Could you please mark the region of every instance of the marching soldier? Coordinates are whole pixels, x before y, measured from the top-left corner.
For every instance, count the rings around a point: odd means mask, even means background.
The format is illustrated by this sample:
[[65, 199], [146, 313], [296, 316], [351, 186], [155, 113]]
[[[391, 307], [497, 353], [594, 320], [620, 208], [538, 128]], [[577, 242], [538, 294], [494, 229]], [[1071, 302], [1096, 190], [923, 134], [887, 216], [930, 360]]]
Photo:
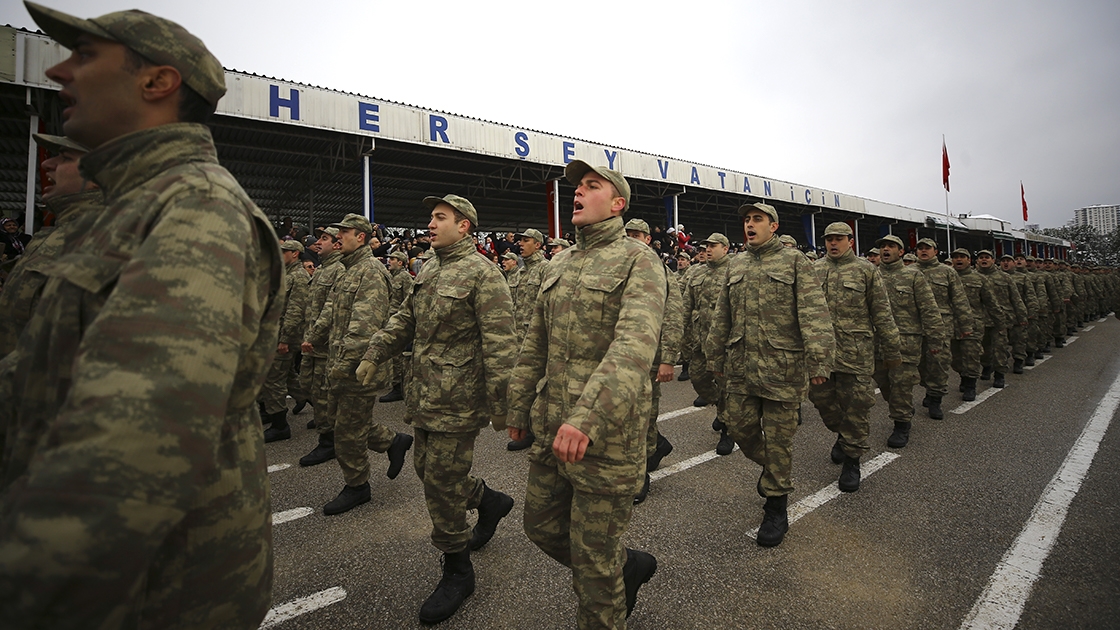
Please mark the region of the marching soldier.
[[[312, 404], [314, 418], [306, 424], [308, 429], [314, 428], [327, 413], [330, 386], [327, 380], [327, 369], [328, 349], [324, 343], [316, 347], [308, 341], [312, 329], [324, 307], [334, 283], [346, 269], [341, 262], [342, 254], [337, 227], [317, 228], [318, 238], [311, 246], [320, 256], [321, 266], [312, 278], [309, 290], [305, 315], [306, 326], [301, 346], [302, 356], [300, 374], [302, 389]], [[301, 467], [321, 462], [309, 460], [305, 457], [300, 460]], [[333, 450], [328, 458], [334, 458]], [[300, 408], [298, 404], [293, 411]]]
[[[305, 327], [304, 319], [307, 303], [310, 277], [298, 259], [305, 249], [301, 244], [293, 239], [279, 243], [285, 268], [285, 307], [280, 323], [280, 333], [275, 355], [259, 398], [263, 413], [262, 424], [272, 424], [264, 433], [265, 443], [290, 439], [291, 430], [287, 420], [288, 410], [286, 400], [289, 389], [289, 377], [294, 357], [301, 344]], [[293, 399], [302, 400], [302, 394], [296, 391]]]
[[[414, 283], [412, 275], [408, 270], [408, 257], [406, 253], [401, 251], [395, 251], [388, 256], [388, 269], [391, 277], [390, 292], [389, 316], [396, 314], [405, 298], [410, 293]], [[405, 375], [404, 355], [407, 351], [392, 357], [392, 389], [386, 394], [379, 398], [379, 402], [386, 403], [404, 400], [403, 389], [403, 383]]]
[[[516, 335], [518, 349], [523, 340], [529, 325], [536, 301], [540, 292], [540, 286], [547, 263], [540, 251], [544, 237], [537, 229], [530, 229], [517, 235], [521, 246], [524, 266], [510, 272], [507, 278], [513, 303]], [[528, 448], [535, 439], [531, 429], [526, 437], [520, 440], [512, 440], [506, 444], [509, 451], [519, 451]]]
[[960, 278], [962, 285], [969, 300], [973, 320], [972, 325], [973, 335], [952, 340], [952, 368], [959, 373], [961, 379], [960, 390], [964, 401], [975, 401], [977, 380], [981, 376], [984, 335], [980, 333], [991, 327], [999, 308], [992, 293], [990, 282], [971, 267], [971, 255], [967, 249], [959, 248], [952, 252], [951, 257], [952, 266]]
[[984, 337], [984, 353], [981, 380], [993, 379], [993, 387], [1000, 388], [1005, 387], [1005, 376], [1011, 367], [1011, 351], [1008, 332], [1011, 327], [1027, 323], [1026, 309], [1010, 276], [996, 266], [994, 256], [990, 250], [980, 250], [977, 254], [977, 271], [989, 280], [998, 307], [991, 327], [986, 330]]
[[939, 351], [935, 353], [930, 353], [929, 338], [923, 337], [922, 355], [918, 366], [921, 384], [927, 391], [922, 405], [927, 407], [929, 418], [942, 420], [944, 416], [941, 406], [942, 398], [948, 393], [948, 373], [952, 358], [951, 341], [974, 335], [973, 316], [967, 295], [957, 273], [952, 268], [939, 263], [936, 243], [933, 239], [923, 238], [917, 242], [916, 255], [919, 261], [917, 268], [924, 274], [936, 300], [947, 334]]
[[712, 425], [713, 430], [719, 431], [721, 435], [716, 450], [718, 455], [728, 455], [734, 450], [734, 442], [722, 417], [724, 409], [720, 384], [708, 368], [705, 354], [704, 341], [709, 333], [716, 298], [722, 289], [723, 277], [729, 257], [730, 242], [725, 235], [714, 232], [709, 238], [700, 243], [705, 246], [705, 265], [688, 279], [684, 300], [683, 311], [690, 324], [688, 328], [692, 345], [689, 366], [690, 379], [698, 397], [693, 405], [700, 406], [716, 403], [717, 413]]
[[1000, 266], [1002, 271], [1008, 274], [1015, 285], [1025, 307], [1026, 322], [1020, 325], [1012, 327], [1009, 332], [1009, 340], [1011, 344], [1013, 362], [1012, 373], [1017, 374], [1023, 374], [1025, 365], [1033, 365], [1034, 348], [1031, 333], [1035, 323], [1038, 304], [1033, 282], [1027, 277], [1025, 271], [1020, 271], [1013, 256], [1004, 253], [1000, 260]]

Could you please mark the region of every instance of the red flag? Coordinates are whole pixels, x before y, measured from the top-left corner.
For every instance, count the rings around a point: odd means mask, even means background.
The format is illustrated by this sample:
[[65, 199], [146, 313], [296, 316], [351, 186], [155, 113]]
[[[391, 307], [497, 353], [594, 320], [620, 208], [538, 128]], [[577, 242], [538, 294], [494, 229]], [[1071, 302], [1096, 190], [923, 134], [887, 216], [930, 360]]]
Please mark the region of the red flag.
[[942, 165], [943, 169], [943, 184], [947, 192], [950, 190], [949, 180], [950, 164], [945, 143], [943, 137], [943, 161]]
[[1028, 208], [1027, 204], [1025, 200], [1025, 190], [1021, 181], [1021, 196], [1022, 202], [1023, 220], [1025, 223], [1028, 219]]

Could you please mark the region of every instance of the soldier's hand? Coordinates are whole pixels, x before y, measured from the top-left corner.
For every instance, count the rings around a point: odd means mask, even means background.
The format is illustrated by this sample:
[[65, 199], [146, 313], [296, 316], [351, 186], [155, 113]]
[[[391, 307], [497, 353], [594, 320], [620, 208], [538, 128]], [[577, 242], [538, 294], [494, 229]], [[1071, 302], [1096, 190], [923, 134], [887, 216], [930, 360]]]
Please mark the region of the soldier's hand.
[[301, 343], [301, 352], [307, 354], [312, 353], [314, 349], [313, 344], [305, 341]]
[[504, 415], [495, 415], [491, 417], [491, 424], [495, 431], [502, 431], [507, 429], [507, 415], [503, 414]]
[[814, 377], [810, 379], [811, 385], [823, 385], [828, 379], [827, 377], [819, 376], [818, 377]]
[[895, 369], [901, 367], [902, 363], [902, 359], [895, 359], [891, 360], [886, 360], [882, 363], [889, 369]]
[[289, 348], [288, 344], [284, 343], [279, 343], [277, 347], [277, 352], [280, 354], [289, 354]]
[[362, 360], [355, 372], [357, 379], [362, 385], [367, 385], [372, 382], [376, 373], [377, 366], [373, 362]]
[[526, 438], [528, 434], [528, 429], [520, 429], [512, 427], [507, 427], [507, 433], [511, 440], [516, 441], [520, 441]]
[[660, 363], [657, 374], [657, 381], [663, 383], [671, 382], [674, 378], [674, 368], [672, 364]]
[[962, 338], [971, 337], [973, 333], [970, 331], [968, 332], [966, 332], [962, 333]]
[[574, 426], [567, 424], [561, 424], [552, 446], [555, 456], [563, 463], [575, 463], [582, 460], [590, 441], [589, 437]]

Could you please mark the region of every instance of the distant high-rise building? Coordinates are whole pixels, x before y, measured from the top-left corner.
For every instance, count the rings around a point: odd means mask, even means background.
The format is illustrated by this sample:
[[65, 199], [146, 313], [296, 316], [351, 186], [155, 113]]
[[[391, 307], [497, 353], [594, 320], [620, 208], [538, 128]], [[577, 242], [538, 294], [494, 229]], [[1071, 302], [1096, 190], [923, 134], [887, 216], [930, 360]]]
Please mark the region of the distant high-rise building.
[[1096, 205], [1080, 208], [1074, 211], [1074, 224], [1078, 226], [1088, 225], [1103, 233], [1109, 233], [1120, 226], [1120, 204], [1112, 204], [1110, 205]]

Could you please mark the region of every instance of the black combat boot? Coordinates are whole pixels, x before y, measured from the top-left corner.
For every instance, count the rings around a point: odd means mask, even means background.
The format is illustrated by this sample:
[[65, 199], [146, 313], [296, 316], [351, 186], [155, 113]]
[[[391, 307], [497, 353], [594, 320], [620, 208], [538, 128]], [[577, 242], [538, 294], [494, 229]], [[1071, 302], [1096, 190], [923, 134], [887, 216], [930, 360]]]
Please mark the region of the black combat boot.
[[756, 541], [759, 546], [772, 547], [779, 545], [782, 541], [789, 528], [787, 513], [788, 495], [766, 497], [764, 508], [764, 518], [758, 532]]
[[293, 415], [298, 415], [303, 411], [306, 406], [310, 405], [314, 408], [314, 404], [310, 400], [305, 398], [297, 402], [295, 406], [293, 407], [292, 412]]
[[419, 618], [422, 623], [433, 624], [441, 622], [454, 615], [466, 598], [473, 594], [475, 587], [475, 576], [468, 549], [455, 553], [445, 553], [443, 557], [443, 575], [436, 588], [420, 608]]
[[931, 397], [928, 391], [922, 401], [922, 406], [927, 408], [931, 405], [930, 404]]
[[840, 491], [847, 493], [855, 492], [859, 490], [861, 475], [859, 458], [845, 457], [842, 470], [838, 482], [838, 487]]
[[526, 436], [520, 440], [512, 440], [507, 443], [507, 450], [512, 451], [520, 451], [528, 448], [535, 442], [535, 436], [531, 430], [526, 432]]
[[976, 398], [976, 378], [962, 378], [962, 401], [974, 401]]
[[840, 464], [844, 462], [845, 458], [845, 454], [840, 443], [839, 437], [830, 450], [830, 459], [835, 464]]
[[334, 432], [320, 433], [318, 445], [309, 453], [299, 460], [300, 466], [306, 467], [320, 464], [335, 458], [334, 439]]
[[323, 509], [324, 515], [334, 515], [346, 512], [360, 505], [370, 501], [371, 497], [370, 484], [367, 482], [359, 486], [354, 486], [346, 485], [337, 497], [325, 505]]
[[1031, 350], [1027, 355], [1024, 361], [1024, 366], [1036, 366], [1036, 361], [1035, 352]]
[[[1040, 349], [1035, 351], [1034, 355], [1034, 359], [1036, 360], [1040, 360], [1044, 358], [1045, 357], [1044, 353], [1042, 349]], [[1033, 363], [1032, 363], [1028, 365], [1033, 365]]]
[[986, 381], [990, 379], [993, 371], [992, 367], [986, 366], [982, 368], [982, 372], [978, 380]]
[[645, 552], [630, 548], [626, 549], [627, 558], [623, 568], [623, 575], [627, 609], [627, 619], [635, 607], [638, 590], [643, 585], [650, 580], [657, 570], [657, 562], [654, 556]]
[[678, 381], [690, 381], [689, 366], [689, 362], [682, 362], [682, 370], [680, 374], [677, 378]]
[[264, 431], [264, 442], [268, 443], [290, 439], [291, 437], [291, 429], [287, 420], [287, 408], [274, 414], [269, 414], [268, 422], [271, 422], [271, 426]]
[[1054, 348], [1062, 348], [1065, 346], [1065, 342], [1064, 338], [1058, 337], [1056, 337], [1054, 343]]
[[387, 452], [388, 457], [390, 462], [386, 474], [389, 479], [395, 479], [402, 469], [407, 451], [411, 448], [414, 440], [413, 436], [403, 433], [397, 433], [393, 439]]
[[635, 505], [643, 503], [648, 496], [651, 482], [650, 474], [647, 472], [645, 475], [645, 479], [641, 490], [634, 498], [634, 503]]
[[656, 448], [647, 458], [647, 473], [658, 469], [662, 460], [673, 451], [673, 445], [664, 436], [659, 433], [657, 437]]
[[904, 448], [908, 443], [911, 426], [911, 422], [894, 421], [894, 429], [887, 441], [887, 445], [892, 448]]
[[698, 395], [694, 401], [692, 406], [699, 407], [704, 407], [708, 405], [708, 401], [701, 396]]
[[711, 426], [713, 431], [717, 432], [721, 432], [726, 430], [726, 426], [724, 422], [717, 416], [713, 421]]
[[382, 403], [387, 403], [400, 401], [404, 399], [401, 383], [393, 384], [392, 389], [387, 393], [379, 398], [378, 401]]
[[717, 455], [723, 456], [731, 454], [733, 452], [735, 445], [734, 439], [729, 435], [726, 428], [722, 432], [716, 448]]
[[928, 414], [931, 419], [941, 420], [945, 417], [941, 406], [942, 396], [938, 395], [929, 395], [930, 403], [928, 406]]
[[999, 372], [995, 372], [993, 381], [992, 386], [994, 388], [1004, 388], [1006, 383], [1005, 382], [1005, 375]]
[[477, 551], [487, 544], [494, 535], [499, 521], [510, 513], [515, 503], [513, 498], [501, 492], [492, 490], [483, 481], [483, 494], [478, 507], [478, 520], [473, 530], [469, 545], [470, 550]]
[[306, 427], [309, 431], [316, 428], [316, 424], [314, 418], [313, 418], [307, 422]]
[[1013, 374], [1024, 374], [1024, 360], [1020, 359], [1015, 359], [1013, 366]]

